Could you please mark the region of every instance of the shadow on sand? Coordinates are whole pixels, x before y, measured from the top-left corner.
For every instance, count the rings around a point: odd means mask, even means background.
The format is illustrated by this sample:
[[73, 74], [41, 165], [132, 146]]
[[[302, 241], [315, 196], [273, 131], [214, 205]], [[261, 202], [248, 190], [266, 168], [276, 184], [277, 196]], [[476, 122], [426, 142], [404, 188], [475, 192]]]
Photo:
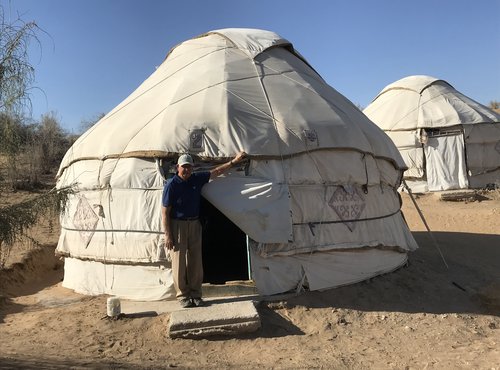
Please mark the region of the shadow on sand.
[[407, 266], [391, 273], [376, 277], [367, 281], [322, 292], [309, 292], [287, 299], [289, 306], [298, 305], [309, 307], [329, 307], [346, 308], [364, 311], [382, 311], [416, 313], [463, 313], [486, 314], [500, 316], [500, 235], [442, 232], [433, 232], [448, 268], [444, 262], [430, 235], [426, 232], [413, 232], [414, 236], [420, 246], [418, 250], [409, 254], [409, 262]]

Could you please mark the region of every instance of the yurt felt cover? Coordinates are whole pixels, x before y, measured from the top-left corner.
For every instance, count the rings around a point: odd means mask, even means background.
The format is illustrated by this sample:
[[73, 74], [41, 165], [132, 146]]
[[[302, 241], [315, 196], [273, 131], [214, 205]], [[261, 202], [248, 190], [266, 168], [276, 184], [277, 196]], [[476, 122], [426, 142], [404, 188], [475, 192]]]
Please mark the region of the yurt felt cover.
[[417, 75], [403, 78], [385, 87], [363, 111], [369, 118], [385, 131], [406, 131], [421, 128], [439, 128], [460, 125], [470, 125], [480, 123], [490, 123], [494, 124], [500, 122], [500, 115], [461, 93], [445, 81], [429, 76]]
[[242, 149], [249, 154], [249, 164], [233, 170], [205, 186], [202, 194], [258, 244], [261, 256], [293, 255], [302, 253], [340, 249], [389, 248], [401, 252], [415, 249], [416, 245], [400, 213], [400, 203], [395, 190], [406, 167], [397, 149], [387, 136], [348, 100], [327, 84], [294, 48], [290, 42], [269, 31], [242, 29], [228, 29], [213, 31], [182, 43], [171, 50], [165, 60], [141, 86], [77, 140], [62, 161], [58, 176], [58, 187], [76, 185], [77, 190], [61, 220], [62, 230], [57, 252], [70, 258], [108, 263], [154, 263], [160, 260], [161, 238], [160, 199], [165, 177], [160, 162], [173, 159], [180, 153], [190, 152], [201, 166], [229, 159]]

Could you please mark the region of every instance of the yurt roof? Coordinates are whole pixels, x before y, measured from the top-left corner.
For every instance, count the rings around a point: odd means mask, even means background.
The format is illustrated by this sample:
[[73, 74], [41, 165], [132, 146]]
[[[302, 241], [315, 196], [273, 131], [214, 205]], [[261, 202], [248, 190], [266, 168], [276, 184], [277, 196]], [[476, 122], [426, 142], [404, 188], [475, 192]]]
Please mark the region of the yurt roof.
[[459, 92], [446, 81], [429, 76], [420, 75], [406, 77], [388, 85], [378, 94], [364, 111], [369, 118], [385, 131], [398, 131], [413, 130], [419, 128], [434, 128], [483, 123], [496, 123], [500, 122], [499, 114]]
[[202, 133], [203, 144], [195, 154], [204, 159], [221, 159], [230, 157], [242, 149], [254, 157], [284, 158], [308, 151], [330, 149], [355, 150], [392, 161], [397, 168], [405, 168], [404, 163], [396, 149], [384, 133], [347, 99], [326, 83], [321, 77], [293, 47], [292, 43], [273, 32], [261, 30], [232, 28], [212, 31], [186, 41], [173, 48], [159, 67], [128, 97], [80, 137], [63, 159], [58, 176], [73, 162], [88, 159], [101, 159], [121, 157], [166, 157], [191, 151], [190, 136], [195, 132]]
[[443, 80], [438, 79], [430, 76], [420, 75], [406, 77], [388, 85], [381, 91], [375, 100], [381, 95], [391, 90], [408, 90], [421, 95], [423, 91], [430, 86], [435, 83], [439, 83], [444, 85], [448, 85], [450, 88], [454, 88], [450, 84]]

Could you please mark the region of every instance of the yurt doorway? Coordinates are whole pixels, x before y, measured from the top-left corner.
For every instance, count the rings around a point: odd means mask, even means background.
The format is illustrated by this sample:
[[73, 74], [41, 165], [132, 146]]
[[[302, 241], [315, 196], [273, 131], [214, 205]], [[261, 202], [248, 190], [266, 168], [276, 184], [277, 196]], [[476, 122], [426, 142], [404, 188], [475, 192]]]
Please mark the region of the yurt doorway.
[[241, 280], [248, 280], [248, 262], [246, 236], [238, 227], [202, 196], [201, 211], [201, 220], [203, 227], [203, 256], [204, 282], [214, 284], [223, 284], [228, 281]]
[[465, 148], [463, 134], [459, 129], [454, 129], [442, 130], [437, 129], [435, 130], [428, 130], [428, 141], [425, 147], [426, 171], [428, 186], [429, 191], [438, 191], [452, 189], [460, 189], [468, 187], [468, 182], [465, 158]]

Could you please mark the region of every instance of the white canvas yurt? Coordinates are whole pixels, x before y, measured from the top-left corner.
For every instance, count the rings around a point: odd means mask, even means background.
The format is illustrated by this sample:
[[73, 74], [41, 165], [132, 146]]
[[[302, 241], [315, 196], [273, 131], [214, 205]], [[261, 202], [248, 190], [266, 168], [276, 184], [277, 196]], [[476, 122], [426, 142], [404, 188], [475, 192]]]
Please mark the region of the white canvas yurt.
[[206, 33], [174, 47], [160, 66], [126, 99], [79, 138], [63, 158], [58, 174], [58, 187], [74, 186], [75, 190], [61, 219], [62, 230], [56, 253], [65, 257], [64, 286], [86, 294], [110, 294], [140, 300], [175, 299], [169, 262], [162, 247], [161, 196], [165, 179], [172, 175], [175, 161], [180, 153], [192, 153], [197, 168], [208, 168], [231, 158], [241, 149], [249, 154], [248, 162], [206, 185], [203, 190], [205, 216], [203, 245], [206, 282], [253, 279], [261, 296], [297, 289], [324, 289], [356, 282], [397, 269], [407, 261], [407, 253], [417, 247], [400, 211], [401, 202], [397, 191], [405, 165], [397, 149], [387, 136], [347, 99], [327, 84], [287, 40], [272, 32], [252, 29], [224, 29]]
[[410, 188], [415, 192], [437, 191], [456, 189], [479, 188], [500, 186], [500, 115], [457, 91], [449, 83], [429, 76], [418, 75], [404, 78], [385, 87], [364, 111], [367, 116], [387, 133], [397, 146], [408, 168], [404, 175]]

